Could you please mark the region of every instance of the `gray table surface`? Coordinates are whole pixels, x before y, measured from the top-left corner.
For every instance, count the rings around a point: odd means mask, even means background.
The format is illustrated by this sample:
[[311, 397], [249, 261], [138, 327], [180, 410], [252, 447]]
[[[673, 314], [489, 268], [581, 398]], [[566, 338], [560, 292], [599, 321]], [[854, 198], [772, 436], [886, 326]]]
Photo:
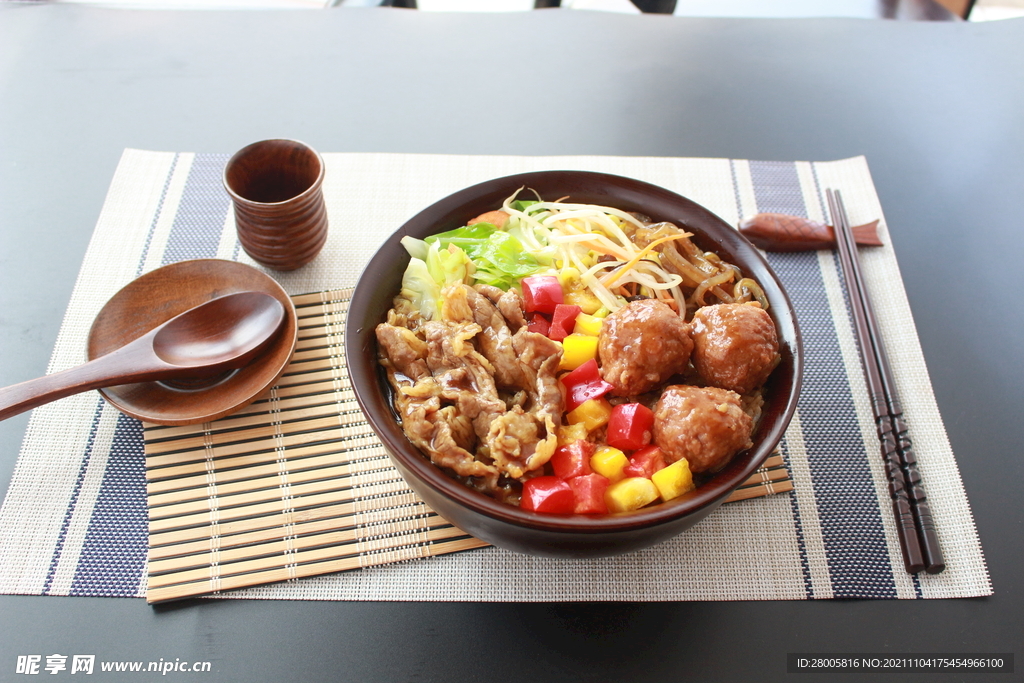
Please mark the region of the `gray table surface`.
[[[207, 680], [445, 680], [784, 680], [787, 652], [1020, 653], [1022, 626], [1022, 458], [1024, 291], [1024, 20], [971, 24], [819, 19], [797, 20], [692, 19], [547, 10], [513, 15], [430, 14], [397, 9], [261, 12], [134, 12], [67, 6], [5, 3], [0, 15], [0, 386], [43, 374], [82, 258], [122, 148], [228, 153], [256, 139], [281, 136], [303, 139], [324, 151], [433, 153], [654, 155], [826, 160], [866, 154], [889, 224], [937, 397], [973, 508], [995, 588], [992, 598], [956, 600], [594, 604], [466, 604], [195, 601], [152, 609], [141, 600], [0, 596], [0, 680], [13, 680], [17, 654], [90, 651], [102, 659], [212, 661]], [[0, 491], [10, 480], [27, 417], [0, 422]], [[579, 95], [566, 107], [544, 97], [544, 82]], [[529, 88], [531, 107], [507, 103], [518, 86]], [[991, 680], [983, 676], [944, 673], [927, 680]], [[899, 675], [871, 674], [864, 680], [900, 680]], [[800, 680], [833, 680], [835, 676], [807, 674]]]

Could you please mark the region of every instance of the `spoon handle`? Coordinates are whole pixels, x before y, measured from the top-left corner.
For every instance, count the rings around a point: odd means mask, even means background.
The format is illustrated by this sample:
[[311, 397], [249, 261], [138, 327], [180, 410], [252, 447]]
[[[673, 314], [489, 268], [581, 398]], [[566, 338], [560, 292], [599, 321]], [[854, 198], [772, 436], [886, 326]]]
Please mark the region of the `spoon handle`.
[[93, 389], [161, 378], [174, 368], [157, 359], [144, 346], [133, 343], [81, 365], [62, 371], [0, 389], [0, 421], [58, 399]]

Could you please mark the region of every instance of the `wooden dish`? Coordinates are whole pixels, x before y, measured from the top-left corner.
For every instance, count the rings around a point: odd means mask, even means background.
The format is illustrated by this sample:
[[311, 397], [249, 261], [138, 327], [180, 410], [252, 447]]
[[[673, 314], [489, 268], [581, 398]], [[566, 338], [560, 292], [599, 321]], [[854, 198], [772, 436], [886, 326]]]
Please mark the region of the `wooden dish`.
[[119, 348], [181, 312], [217, 297], [241, 291], [260, 291], [272, 295], [285, 306], [286, 318], [280, 333], [268, 349], [249, 365], [231, 373], [216, 383], [189, 388], [183, 384], [172, 385], [161, 382], [146, 382], [110, 387], [99, 390], [106, 400], [123, 413], [151, 423], [167, 425], [185, 425], [211, 421], [232, 413], [251, 402], [276, 383], [291, 359], [297, 340], [297, 318], [291, 298], [275, 280], [250, 266], [232, 261], [206, 259], [179, 262], [152, 271], [131, 282], [111, 298], [96, 317], [88, 335], [87, 358], [91, 360]]

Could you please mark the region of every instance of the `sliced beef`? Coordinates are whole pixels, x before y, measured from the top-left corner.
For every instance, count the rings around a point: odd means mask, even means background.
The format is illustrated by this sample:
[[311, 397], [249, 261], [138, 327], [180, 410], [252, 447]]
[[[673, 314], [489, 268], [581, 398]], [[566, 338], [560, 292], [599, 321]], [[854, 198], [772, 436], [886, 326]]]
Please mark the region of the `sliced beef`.
[[477, 349], [493, 366], [495, 383], [501, 387], [519, 387], [523, 381], [522, 372], [513, 347], [511, 332], [498, 308], [486, 297], [467, 285], [459, 284], [448, 287], [443, 291], [444, 301], [442, 308], [442, 319], [453, 322], [473, 322], [480, 326], [480, 331], [474, 340]]
[[375, 330], [377, 339], [386, 357], [397, 371], [416, 381], [431, 374], [425, 361], [427, 353], [427, 344], [410, 330], [404, 327], [400, 327], [387, 323], [381, 323]]

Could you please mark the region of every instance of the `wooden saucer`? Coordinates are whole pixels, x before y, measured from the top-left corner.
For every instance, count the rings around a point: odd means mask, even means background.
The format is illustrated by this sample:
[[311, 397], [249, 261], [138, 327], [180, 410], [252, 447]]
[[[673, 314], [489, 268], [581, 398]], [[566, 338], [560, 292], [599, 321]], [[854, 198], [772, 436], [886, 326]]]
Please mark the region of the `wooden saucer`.
[[197, 389], [176, 388], [161, 382], [147, 382], [104, 388], [99, 391], [114, 407], [126, 414], [144, 421], [165, 425], [183, 425], [207, 422], [227, 415], [250, 403], [276, 383], [290, 362], [297, 340], [297, 318], [292, 300], [277, 282], [265, 274], [247, 265], [226, 260], [205, 259], [179, 262], [152, 271], [129, 283], [107, 302], [93, 323], [88, 336], [87, 356], [91, 360], [121, 347], [178, 314], [214, 298], [241, 291], [261, 291], [275, 297], [285, 306], [286, 317], [284, 325], [271, 346], [248, 366], [235, 371], [217, 384]]

